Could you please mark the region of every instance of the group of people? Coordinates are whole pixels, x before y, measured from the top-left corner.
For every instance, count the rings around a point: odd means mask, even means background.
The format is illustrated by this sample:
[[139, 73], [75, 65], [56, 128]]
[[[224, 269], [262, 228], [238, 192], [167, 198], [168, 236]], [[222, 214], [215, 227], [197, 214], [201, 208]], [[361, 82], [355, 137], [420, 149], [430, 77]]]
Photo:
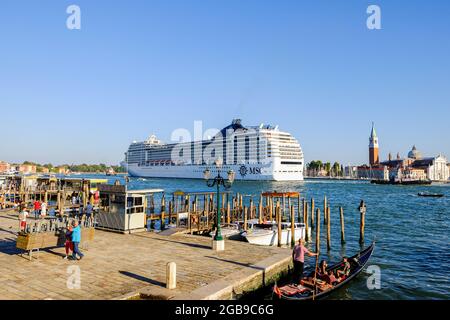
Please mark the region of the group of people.
[[[47, 215], [47, 206], [48, 206], [46, 202], [35, 200], [33, 203], [33, 211], [35, 219], [44, 219]], [[19, 227], [20, 231], [25, 231], [27, 223], [27, 219], [30, 214], [27, 210], [27, 207], [24, 202], [19, 202], [18, 204], [19, 214], [18, 219], [19, 217]]]
[[[337, 269], [333, 270], [329, 270], [328, 267], [327, 262], [324, 260], [321, 261], [317, 274], [317, 278], [324, 281], [330, 285], [334, 285], [338, 283], [347, 277], [350, 273], [351, 269], [351, 265], [347, 257], [344, 257], [342, 265]], [[299, 284], [303, 277], [304, 263], [305, 253], [309, 256], [318, 256], [318, 253], [311, 252], [305, 247], [303, 239], [299, 239], [298, 245], [295, 246], [292, 254], [294, 266], [294, 281]]]
[[47, 214], [47, 204], [46, 202], [42, 202], [38, 200], [35, 200], [33, 204], [35, 219], [41, 218], [45, 218]]
[[340, 266], [340, 268], [334, 270], [330, 270], [329, 271], [327, 262], [324, 260], [321, 261], [317, 275], [317, 279], [318, 278], [322, 280], [331, 285], [335, 285], [340, 282], [347, 277], [350, 273], [351, 267], [350, 262], [349, 262], [347, 257], [344, 257], [343, 260], [342, 266]]
[[[77, 219], [74, 219], [71, 224], [67, 227], [65, 235], [65, 255], [64, 259], [68, 259], [77, 260], [77, 255], [79, 256], [78, 260], [82, 259], [84, 255], [80, 252], [79, 248], [79, 244], [81, 241], [81, 229], [79, 223]], [[72, 252], [72, 254], [69, 253]]]

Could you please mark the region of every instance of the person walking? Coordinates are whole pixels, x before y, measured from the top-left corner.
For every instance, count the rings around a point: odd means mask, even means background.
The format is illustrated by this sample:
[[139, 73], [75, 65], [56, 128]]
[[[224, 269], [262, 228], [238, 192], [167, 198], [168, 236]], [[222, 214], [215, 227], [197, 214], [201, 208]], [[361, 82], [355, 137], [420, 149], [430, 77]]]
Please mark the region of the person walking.
[[65, 252], [66, 254], [64, 258], [66, 261], [69, 257], [69, 253], [74, 251], [73, 247], [72, 236], [73, 230], [72, 226], [69, 225], [65, 234]]
[[294, 282], [299, 283], [303, 276], [304, 264], [304, 257], [306, 253], [310, 256], [318, 256], [318, 253], [314, 253], [309, 251], [304, 245], [304, 239], [300, 238], [297, 245], [294, 247], [292, 255], [293, 259], [294, 267]]
[[74, 220], [72, 224], [73, 227], [72, 234], [73, 251], [72, 258], [73, 260], [77, 260], [77, 255], [79, 256], [79, 260], [80, 260], [85, 256], [80, 252], [79, 247], [79, 245], [81, 241], [81, 228], [80, 228], [78, 220]]

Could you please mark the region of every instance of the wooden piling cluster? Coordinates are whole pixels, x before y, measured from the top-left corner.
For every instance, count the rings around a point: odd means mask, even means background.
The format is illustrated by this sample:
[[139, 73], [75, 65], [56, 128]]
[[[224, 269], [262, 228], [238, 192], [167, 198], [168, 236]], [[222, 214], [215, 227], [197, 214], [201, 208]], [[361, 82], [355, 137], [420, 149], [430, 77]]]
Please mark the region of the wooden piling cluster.
[[[308, 227], [308, 221], [310, 221], [311, 230], [315, 230], [316, 234], [315, 237], [316, 251], [320, 249], [320, 236], [321, 215], [323, 211], [323, 223], [326, 229], [326, 238], [327, 250], [330, 251], [332, 247], [331, 234], [331, 207], [328, 198], [324, 195], [322, 211], [320, 208], [315, 208], [315, 199], [311, 197], [310, 204], [310, 210], [308, 210], [308, 203], [305, 198], [302, 202], [304, 210], [304, 214], [303, 214], [306, 227]], [[358, 209], [360, 210], [359, 242], [364, 244], [365, 214], [367, 209], [365, 203], [362, 201]], [[340, 234], [341, 245], [346, 244], [345, 235], [345, 226], [344, 207], [339, 206]], [[310, 212], [310, 218], [309, 220], [308, 213]]]
[[[282, 242], [283, 230], [289, 230], [289, 243], [295, 246], [295, 223], [304, 223], [305, 231], [305, 242], [316, 241], [316, 249], [320, 249], [321, 227], [324, 223], [326, 245], [329, 252], [332, 248], [331, 229], [332, 218], [330, 201], [326, 195], [323, 199], [323, 208], [317, 208], [315, 198], [308, 199], [302, 198], [298, 192], [265, 192], [258, 196], [254, 195], [234, 194], [224, 192], [221, 196], [221, 203], [220, 207], [222, 219], [220, 223], [225, 224], [239, 223], [243, 230], [248, 230], [250, 223], [263, 223], [271, 221], [277, 225], [277, 242], [279, 246]], [[209, 233], [216, 228], [217, 206], [213, 192], [205, 194], [189, 194], [179, 193], [183, 196], [179, 201], [174, 196], [168, 206], [169, 212], [162, 211], [161, 215], [168, 215], [170, 221], [176, 222], [177, 227], [182, 226], [179, 222], [180, 213], [185, 212], [188, 216], [188, 221], [184, 226], [192, 233]], [[344, 207], [338, 207], [340, 224], [340, 244], [345, 245], [345, 230]], [[360, 240], [364, 240], [364, 223], [365, 206], [361, 213]], [[282, 223], [288, 223], [287, 227], [282, 227]], [[315, 231], [315, 236], [308, 230]]]

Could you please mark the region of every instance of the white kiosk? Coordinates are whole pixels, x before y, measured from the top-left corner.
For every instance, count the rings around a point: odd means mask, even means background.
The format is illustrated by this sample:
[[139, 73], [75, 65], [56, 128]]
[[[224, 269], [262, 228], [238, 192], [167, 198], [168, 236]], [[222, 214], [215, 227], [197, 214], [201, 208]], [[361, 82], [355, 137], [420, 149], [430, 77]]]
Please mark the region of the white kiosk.
[[147, 222], [148, 198], [156, 193], [164, 193], [163, 189], [128, 190], [126, 185], [99, 185], [100, 198], [99, 211], [96, 215], [96, 228], [126, 233], [145, 231], [145, 226]]

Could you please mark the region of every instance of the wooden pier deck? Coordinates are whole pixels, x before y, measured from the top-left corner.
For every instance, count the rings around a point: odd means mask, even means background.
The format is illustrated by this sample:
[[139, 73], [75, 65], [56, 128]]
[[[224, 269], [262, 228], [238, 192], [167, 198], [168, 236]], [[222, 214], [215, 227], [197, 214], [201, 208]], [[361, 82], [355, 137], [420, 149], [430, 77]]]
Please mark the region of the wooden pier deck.
[[[20, 256], [20, 252], [15, 246], [18, 223], [17, 214], [1, 212], [0, 217], [0, 265], [2, 269], [0, 276], [0, 299], [56, 299], [94, 300], [139, 298], [180, 299], [231, 299], [245, 291], [250, 291], [270, 282], [275, 277], [290, 267], [291, 259], [291, 250], [284, 248], [254, 246], [244, 242], [226, 241], [226, 251], [216, 253], [211, 248], [211, 239], [199, 236], [180, 234], [165, 236], [147, 232], [132, 234], [120, 234], [97, 230], [94, 241], [90, 244], [84, 258], [80, 261], [63, 260], [64, 248], [58, 248], [40, 252], [39, 258], [32, 261]], [[174, 261], [177, 265], [177, 288], [173, 290], [165, 289], [166, 265]], [[67, 280], [73, 273], [71, 266], [80, 266], [80, 289], [68, 289]]]

